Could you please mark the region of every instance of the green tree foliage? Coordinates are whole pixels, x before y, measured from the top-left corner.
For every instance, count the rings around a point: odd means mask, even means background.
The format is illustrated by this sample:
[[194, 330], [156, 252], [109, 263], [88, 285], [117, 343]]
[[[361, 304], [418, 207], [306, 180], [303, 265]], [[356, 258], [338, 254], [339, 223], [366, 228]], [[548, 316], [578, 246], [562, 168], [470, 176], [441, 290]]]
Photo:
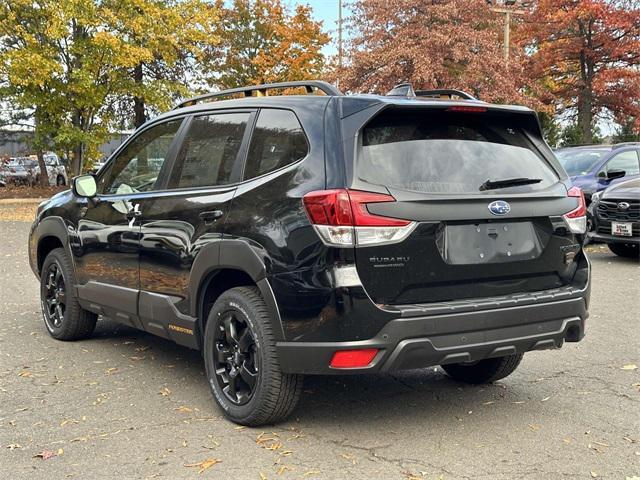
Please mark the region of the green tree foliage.
[[219, 34], [221, 41], [219, 48], [213, 49], [210, 54], [208, 67], [211, 84], [220, 88], [231, 88], [270, 82], [300, 80], [321, 77], [325, 66], [321, 48], [329, 42], [329, 36], [322, 31], [322, 23], [312, 20], [310, 6], [298, 5], [292, 13], [278, 0], [235, 0], [226, 8], [227, 2], [218, 0], [217, 6], [223, 11]]
[[613, 143], [634, 142], [640, 142], [640, 133], [638, 133], [635, 127], [638, 123], [637, 119], [631, 118], [619, 126], [612, 138]]
[[214, 29], [218, 9], [202, 0], [66, 0], [0, 0], [0, 94], [17, 108], [33, 112], [36, 140], [73, 152], [72, 170], [79, 173], [86, 160], [98, 157], [97, 148], [117, 121], [117, 104], [124, 98], [130, 98], [132, 107], [139, 106], [144, 115], [146, 104], [165, 109], [173, 96], [184, 94], [186, 72], [216, 39]]
[[554, 116], [549, 114], [545, 112], [539, 112], [538, 115], [544, 138], [551, 148], [555, 148], [558, 147], [561, 139], [562, 130], [560, 126]]
[[[561, 146], [572, 146], [584, 144], [583, 138], [583, 130], [581, 126], [578, 122], [573, 122], [563, 127], [560, 139]], [[599, 129], [597, 126], [592, 126], [590, 133], [591, 143], [596, 144], [602, 143], [603, 139]]]

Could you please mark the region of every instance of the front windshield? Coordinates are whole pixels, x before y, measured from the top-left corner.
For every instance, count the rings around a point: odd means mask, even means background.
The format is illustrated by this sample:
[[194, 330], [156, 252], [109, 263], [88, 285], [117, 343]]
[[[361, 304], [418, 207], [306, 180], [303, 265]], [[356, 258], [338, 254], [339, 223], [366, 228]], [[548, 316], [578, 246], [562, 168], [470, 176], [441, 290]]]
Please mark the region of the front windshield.
[[607, 150], [599, 149], [588, 150], [586, 149], [566, 150], [556, 152], [556, 156], [569, 175], [569, 176], [584, 175], [590, 172], [607, 152]]

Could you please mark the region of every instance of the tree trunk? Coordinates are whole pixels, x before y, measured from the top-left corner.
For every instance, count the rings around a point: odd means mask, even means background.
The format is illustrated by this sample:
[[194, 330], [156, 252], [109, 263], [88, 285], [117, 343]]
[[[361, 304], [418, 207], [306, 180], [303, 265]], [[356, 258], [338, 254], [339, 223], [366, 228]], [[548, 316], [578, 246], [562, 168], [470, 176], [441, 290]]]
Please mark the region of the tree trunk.
[[74, 147], [73, 154], [73, 159], [71, 165], [71, 170], [74, 175], [82, 175], [82, 170], [84, 159], [84, 143], [80, 143]]
[[587, 52], [593, 52], [593, 40], [592, 35], [593, 19], [589, 19], [587, 23], [580, 21], [578, 23], [580, 32], [583, 38], [583, 48], [580, 53], [580, 64], [581, 84], [579, 88], [577, 109], [578, 107], [578, 123], [582, 136], [582, 143], [587, 144], [593, 143], [593, 101], [594, 97], [593, 86], [593, 81], [595, 74], [595, 67], [593, 58]]
[[[136, 129], [143, 125], [147, 120], [145, 109], [145, 102], [144, 98], [139, 96], [134, 96], [134, 126]], [[140, 63], [134, 67], [133, 77], [134, 81], [137, 85], [142, 86], [143, 82], [143, 67], [142, 63]]]
[[39, 184], [42, 186], [49, 186], [49, 179], [47, 169], [44, 160], [43, 152], [41, 148], [38, 148], [36, 152], [37, 154], [39, 169], [40, 173], [39, 180]]
[[592, 93], [586, 87], [579, 93], [578, 104], [578, 124], [582, 135], [581, 143], [585, 144], [589, 144], [593, 143], [593, 132], [592, 125], [593, 127], [592, 100]]

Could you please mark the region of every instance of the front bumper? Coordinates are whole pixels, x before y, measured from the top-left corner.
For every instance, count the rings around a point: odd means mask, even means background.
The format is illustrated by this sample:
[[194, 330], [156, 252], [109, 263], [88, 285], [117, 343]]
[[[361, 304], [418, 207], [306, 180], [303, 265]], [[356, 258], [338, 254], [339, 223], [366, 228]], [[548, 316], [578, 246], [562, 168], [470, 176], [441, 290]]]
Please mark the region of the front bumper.
[[[375, 337], [368, 340], [347, 342], [278, 342], [277, 347], [281, 368], [287, 373], [316, 374], [373, 373], [419, 368], [450, 363], [468, 362], [542, 349], [560, 348], [565, 341], [576, 342], [583, 338], [588, 314], [587, 309], [588, 289], [584, 296], [527, 305], [520, 305], [495, 309], [403, 318], [398, 318], [389, 322]], [[329, 365], [335, 350], [374, 348], [381, 349], [368, 367], [354, 369], [332, 369]]]
[[595, 232], [589, 232], [588, 237], [589, 241], [595, 241], [605, 243], [616, 243], [631, 244], [640, 245], [640, 237], [629, 237], [617, 236]]

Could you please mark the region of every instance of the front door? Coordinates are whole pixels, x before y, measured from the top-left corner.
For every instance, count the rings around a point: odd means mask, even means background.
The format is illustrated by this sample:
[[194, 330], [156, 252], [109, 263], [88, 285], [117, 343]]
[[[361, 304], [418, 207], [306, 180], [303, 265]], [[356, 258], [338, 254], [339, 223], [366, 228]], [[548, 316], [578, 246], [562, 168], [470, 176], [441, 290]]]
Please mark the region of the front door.
[[80, 297], [86, 308], [140, 328], [137, 312], [137, 299], [140, 286], [139, 277], [140, 204], [146, 197], [159, 188], [163, 180], [165, 161], [175, 154], [172, 147], [183, 119], [176, 119], [155, 125], [141, 131], [107, 163], [98, 177], [98, 195], [87, 202], [85, 213], [78, 223], [79, 246], [74, 253]]

